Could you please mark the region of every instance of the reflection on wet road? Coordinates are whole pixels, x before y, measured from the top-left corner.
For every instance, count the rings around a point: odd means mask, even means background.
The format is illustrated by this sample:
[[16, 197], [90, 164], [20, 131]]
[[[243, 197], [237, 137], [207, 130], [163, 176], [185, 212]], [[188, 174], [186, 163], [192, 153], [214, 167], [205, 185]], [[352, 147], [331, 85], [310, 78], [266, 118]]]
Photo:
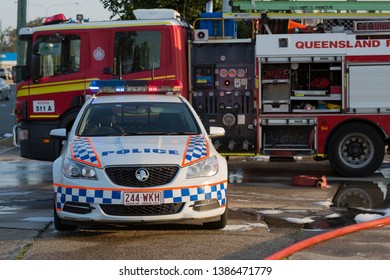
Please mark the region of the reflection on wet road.
[[7, 187], [17, 187], [30, 185], [34, 185], [46, 183], [51, 184], [52, 180], [51, 169], [51, 163], [49, 162], [26, 160], [14, 160], [10, 161], [0, 161], [0, 188]]
[[0, 218], [1, 228], [7, 229], [11, 228], [16, 229], [34, 229], [41, 230], [46, 224], [52, 220], [52, 186], [52, 176], [51, 171], [52, 163], [32, 160], [22, 159], [14, 152], [0, 153]]
[[[353, 224], [390, 216], [390, 163], [386, 160], [379, 170], [373, 176], [366, 178], [346, 178], [340, 177], [329, 167], [327, 163], [302, 163], [298, 166], [295, 162], [266, 163], [262, 157], [242, 160], [241, 162], [231, 162], [229, 166], [229, 182], [240, 185], [255, 185], [261, 183], [267, 183], [275, 188], [292, 187], [292, 176], [303, 173], [309, 177], [314, 176], [318, 178], [325, 175], [327, 180], [327, 184], [326, 188], [332, 188], [335, 190], [331, 201], [321, 201], [315, 203], [325, 205], [329, 203], [327, 210], [312, 209], [290, 209], [282, 206], [275, 209], [257, 209], [256, 214], [262, 216], [262, 220], [270, 227], [297, 227], [303, 230], [325, 230], [337, 228]], [[311, 187], [298, 187], [304, 192], [309, 188], [316, 188], [316, 185]], [[321, 188], [317, 190], [321, 193]]]

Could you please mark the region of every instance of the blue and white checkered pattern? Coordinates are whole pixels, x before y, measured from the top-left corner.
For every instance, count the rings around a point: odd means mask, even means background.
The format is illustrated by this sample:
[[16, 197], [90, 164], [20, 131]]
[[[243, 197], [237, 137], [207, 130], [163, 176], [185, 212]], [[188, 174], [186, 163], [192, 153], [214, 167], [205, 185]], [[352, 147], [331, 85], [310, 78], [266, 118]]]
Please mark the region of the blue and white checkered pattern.
[[168, 190], [164, 190], [164, 203], [176, 203], [193, 201], [210, 199], [215, 198], [219, 201], [222, 206], [226, 204], [226, 185], [223, 183], [211, 186], [200, 187], [194, 188], [187, 188]]
[[[122, 191], [124, 189], [118, 190], [90, 189], [73, 187], [55, 186], [54, 188], [56, 200], [56, 208], [61, 210], [66, 202], [82, 202], [87, 203], [110, 204], [123, 204]], [[226, 205], [226, 183], [223, 183], [210, 186], [189, 188], [171, 189], [163, 190], [163, 203], [176, 203], [210, 199], [215, 198], [219, 201], [221, 206]]]
[[73, 159], [92, 165], [96, 166], [100, 166], [100, 163], [97, 156], [94, 151], [92, 145], [87, 137], [75, 137], [72, 141], [71, 145], [72, 149], [72, 155]]
[[204, 157], [207, 157], [209, 152], [208, 149], [207, 145], [206, 140], [203, 136], [190, 136], [190, 138], [183, 162], [184, 166], [189, 164]]
[[82, 202], [87, 203], [110, 204], [123, 204], [121, 191], [109, 190], [96, 189], [76, 188], [74, 187], [70, 188], [59, 186], [55, 186], [56, 206], [57, 209], [62, 209], [66, 201], [67, 202]]

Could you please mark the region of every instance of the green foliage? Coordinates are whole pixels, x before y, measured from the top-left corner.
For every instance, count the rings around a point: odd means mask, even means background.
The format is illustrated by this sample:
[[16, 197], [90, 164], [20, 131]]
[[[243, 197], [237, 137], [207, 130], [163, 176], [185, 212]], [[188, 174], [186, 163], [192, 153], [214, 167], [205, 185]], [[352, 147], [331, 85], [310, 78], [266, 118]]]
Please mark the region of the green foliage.
[[[16, 52], [16, 47], [17, 37], [16, 28], [11, 27], [7, 27], [1, 35], [0, 41], [2, 42], [2, 47], [1, 51], [4, 52]], [[41, 25], [42, 21], [43, 18], [38, 18], [36, 19], [28, 22], [27, 25], [28, 27], [32, 27], [36, 26]]]
[[39, 26], [43, 24], [42, 23], [43, 18], [41, 17], [39, 17], [34, 20], [29, 21], [27, 24], [28, 28], [29, 27]]
[[[118, 19], [122, 20], [129, 19], [134, 19], [133, 10], [136, 9], [169, 8], [178, 11], [188, 22], [193, 23], [195, 19], [197, 19], [201, 13], [205, 11], [207, 0], [100, 0], [104, 8], [111, 12], [111, 19]], [[16, 29], [8, 26], [1, 35], [2, 49], [3, 52], [16, 52], [16, 44], [17, 38]], [[214, 0], [213, 3], [214, 11], [222, 11], [222, 0]], [[31, 27], [41, 25], [42, 18], [38, 18], [27, 23], [27, 26]]]
[[[132, 11], [135, 9], [167, 8], [173, 9], [177, 11], [187, 20], [191, 23], [197, 18], [199, 17], [199, 14], [205, 11], [206, 4], [207, 0], [139, 0], [100, 0], [104, 7], [111, 12], [111, 19], [115, 18], [124, 19], [134, 19]], [[221, 11], [222, 4], [222, 0], [214, 0], [214, 11]]]
[[14, 52], [16, 49], [16, 40], [17, 38], [16, 33], [16, 29], [11, 27], [7, 27], [3, 32], [0, 37], [0, 41], [2, 44], [1, 48], [1, 52]]

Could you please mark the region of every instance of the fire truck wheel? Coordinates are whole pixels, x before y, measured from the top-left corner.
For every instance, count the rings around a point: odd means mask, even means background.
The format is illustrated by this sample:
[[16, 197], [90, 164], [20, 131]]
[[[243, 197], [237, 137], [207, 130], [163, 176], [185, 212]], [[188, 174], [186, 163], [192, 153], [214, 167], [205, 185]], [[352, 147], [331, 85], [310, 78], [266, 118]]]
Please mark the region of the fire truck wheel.
[[378, 169], [382, 162], [384, 157], [384, 144], [383, 137], [371, 126], [360, 123], [351, 123], [338, 128], [331, 137], [328, 152], [330, 162], [333, 168], [340, 174], [347, 177], [362, 177], [370, 175]]

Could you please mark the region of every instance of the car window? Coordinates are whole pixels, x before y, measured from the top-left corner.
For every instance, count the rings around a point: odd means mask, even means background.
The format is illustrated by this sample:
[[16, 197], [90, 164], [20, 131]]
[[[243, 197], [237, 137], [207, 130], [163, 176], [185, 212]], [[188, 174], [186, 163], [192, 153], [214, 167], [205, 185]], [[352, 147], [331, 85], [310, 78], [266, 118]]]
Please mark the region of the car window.
[[132, 73], [160, 68], [160, 59], [161, 33], [158, 31], [127, 31], [125, 32], [119, 32], [115, 33], [114, 48], [114, 63], [113, 67], [115, 76], [123, 74], [128, 74]]
[[137, 135], [186, 135], [199, 134], [200, 131], [195, 119], [188, 107], [184, 104], [172, 103], [137, 103], [133, 102], [129, 103], [116, 104], [112, 103], [108, 104], [91, 104], [85, 111], [79, 125], [76, 135], [83, 136]]

